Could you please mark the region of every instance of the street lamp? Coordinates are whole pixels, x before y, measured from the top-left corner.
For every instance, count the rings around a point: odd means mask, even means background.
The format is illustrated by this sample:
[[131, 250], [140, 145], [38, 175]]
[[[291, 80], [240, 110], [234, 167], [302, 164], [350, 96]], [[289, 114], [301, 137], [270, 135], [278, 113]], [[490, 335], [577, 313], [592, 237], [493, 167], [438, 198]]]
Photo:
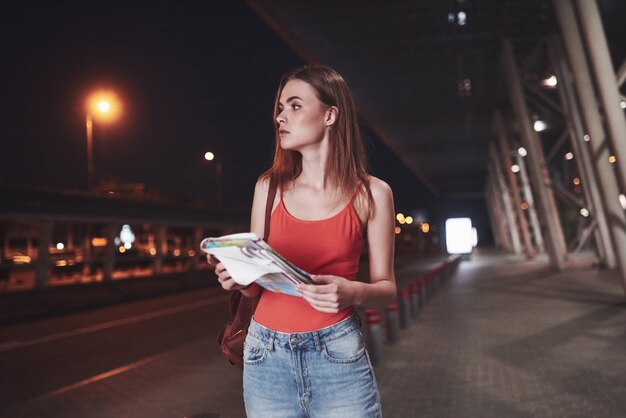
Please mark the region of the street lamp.
[[210, 162], [215, 162], [216, 180], [215, 178], [216, 186], [216, 196], [217, 206], [220, 207], [222, 206], [222, 198], [223, 200], [222, 191], [222, 163], [218, 158], [216, 161], [216, 155], [212, 152], [206, 152], [204, 156], [205, 159]]
[[92, 187], [93, 183], [93, 123], [94, 119], [103, 123], [111, 122], [117, 119], [121, 111], [121, 103], [117, 96], [114, 92], [106, 90], [98, 90], [89, 95], [86, 102], [86, 124], [87, 146], [88, 168], [88, 185]]

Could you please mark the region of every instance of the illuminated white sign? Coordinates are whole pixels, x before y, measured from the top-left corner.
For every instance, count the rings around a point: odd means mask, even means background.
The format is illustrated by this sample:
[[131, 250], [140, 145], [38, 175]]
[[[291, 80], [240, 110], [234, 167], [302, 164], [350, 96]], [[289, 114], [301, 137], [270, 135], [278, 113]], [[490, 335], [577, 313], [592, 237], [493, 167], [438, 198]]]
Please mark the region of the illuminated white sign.
[[467, 254], [472, 252], [474, 240], [477, 238], [472, 231], [472, 223], [470, 218], [451, 218], [446, 220], [445, 229], [446, 227], [446, 249], [449, 254]]

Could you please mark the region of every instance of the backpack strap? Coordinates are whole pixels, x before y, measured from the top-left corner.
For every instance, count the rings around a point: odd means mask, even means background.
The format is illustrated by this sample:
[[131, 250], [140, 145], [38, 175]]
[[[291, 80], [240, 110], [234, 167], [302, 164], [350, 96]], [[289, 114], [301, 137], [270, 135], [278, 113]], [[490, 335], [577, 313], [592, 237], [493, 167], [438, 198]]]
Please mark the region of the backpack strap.
[[272, 208], [275, 198], [277, 190], [277, 184], [274, 176], [270, 174], [270, 178], [268, 194], [266, 205], [265, 216], [264, 236], [263, 239], [267, 242], [269, 235], [270, 227], [270, 223]]

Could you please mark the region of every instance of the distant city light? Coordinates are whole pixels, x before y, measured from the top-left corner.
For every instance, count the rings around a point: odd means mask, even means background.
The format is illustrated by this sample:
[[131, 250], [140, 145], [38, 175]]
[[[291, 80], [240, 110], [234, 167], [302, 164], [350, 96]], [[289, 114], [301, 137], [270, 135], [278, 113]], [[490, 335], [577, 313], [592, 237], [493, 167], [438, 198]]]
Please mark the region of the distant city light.
[[[135, 240], [135, 235], [132, 230], [130, 226], [131, 225], [126, 224], [122, 226], [122, 229], [119, 236], [121, 243], [126, 244], [132, 244]], [[127, 247], [125, 248], [129, 248], [131, 247]]]
[[527, 210], [529, 207], [528, 203], [527, 202], [523, 202], [520, 204], [520, 208], [523, 210]]
[[542, 80], [541, 84], [544, 86], [552, 88], [556, 87], [558, 82], [557, 79], [558, 78], [554, 75], [553, 75], [549, 77], [543, 80]]
[[56, 246], [57, 250], [63, 250], [65, 247], [63, 243], [61, 242], [57, 243]]
[[126, 252], [126, 248], [124, 246], [120, 246], [118, 249], [118, 250], [120, 253], [124, 253]]
[[590, 140], [590, 136], [587, 134], [586, 133], [583, 137], [584, 141], [589, 142]]
[[423, 223], [421, 226], [421, 231], [425, 234], [427, 234], [430, 230], [430, 225], [427, 223]]
[[211, 161], [215, 158], [215, 157], [214, 153], [210, 152], [206, 152], [204, 156], [206, 160]]
[[536, 132], [540, 132], [543, 131], [547, 129], [547, 125], [544, 121], [540, 120], [536, 120], [534, 123], [533, 127]]
[[156, 248], [153, 247], [149, 249], [149, 253], [151, 256], [155, 256], [157, 253], [157, 252]]
[[572, 152], [569, 152], [565, 154], [564, 158], [567, 160], [571, 160], [575, 157], [574, 156]]
[[573, 179], [573, 184], [576, 185], [580, 185], [581, 181], [580, 182], [580, 178], [577, 178], [577, 177]]
[[616, 157], [613, 155], [611, 155], [608, 160], [611, 164], [617, 163], [616, 162]]
[[590, 214], [589, 210], [585, 208], [581, 208], [583, 209], [580, 209], [580, 214], [584, 217], [588, 217]]
[[453, 13], [449, 13], [448, 16], [448, 21], [449, 23], [453, 23], [455, 20], [455, 14]]
[[194, 257], [196, 253], [195, 252], [195, 251], [190, 249], [188, 252], [188, 256], [190, 257]]
[[403, 222], [405, 219], [405, 217], [403, 213], [398, 213], [396, 216], [397, 221], [399, 222]]
[[412, 224], [413, 222], [413, 218], [411, 216], [407, 216], [405, 219], [406, 224]]
[[180, 249], [176, 249], [173, 251], [173, 255], [176, 257], [179, 257], [181, 255], [181, 251]]
[[126, 242], [123, 244], [124, 248], [129, 249], [132, 247], [132, 243], [130, 242]]
[[396, 226], [395, 229], [395, 234], [400, 234], [401, 230], [402, 229], [398, 226]]
[[107, 238], [103, 237], [94, 237], [93, 239], [92, 237], [91, 243], [93, 247], [102, 247], [106, 246], [108, 242]]
[[527, 155], [527, 151], [524, 147], [520, 147], [519, 149], [518, 147], [518, 154], [523, 157], [525, 157]]
[[520, 169], [519, 165], [515, 164], [511, 166], [511, 170], [513, 173], [517, 173], [521, 170]]

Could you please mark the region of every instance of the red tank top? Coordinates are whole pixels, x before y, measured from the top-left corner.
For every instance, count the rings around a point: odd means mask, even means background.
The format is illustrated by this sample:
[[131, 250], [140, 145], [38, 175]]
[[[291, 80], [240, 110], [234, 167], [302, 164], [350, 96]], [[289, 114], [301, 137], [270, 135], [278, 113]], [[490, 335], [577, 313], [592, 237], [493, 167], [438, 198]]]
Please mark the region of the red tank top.
[[[312, 274], [326, 274], [339, 276], [351, 280], [356, 280], [363, 241], [361, 223], [352, 203], [354, 196], [340, 212], [328, 219], [308, 221], [295, 218], [287, 210], [283, 202], [281, 190], [280, 202], [271, 215], [268, 243], [284, 257], [300, 268]], [[352, 306], [334, 314], [323, 313], [316, 310], [302, 298], [264, 290], [254, 315], [254, 321], [275, 331], [289, 333], [314, 331], [334, 324], [350, 316], [354, 310]]]

